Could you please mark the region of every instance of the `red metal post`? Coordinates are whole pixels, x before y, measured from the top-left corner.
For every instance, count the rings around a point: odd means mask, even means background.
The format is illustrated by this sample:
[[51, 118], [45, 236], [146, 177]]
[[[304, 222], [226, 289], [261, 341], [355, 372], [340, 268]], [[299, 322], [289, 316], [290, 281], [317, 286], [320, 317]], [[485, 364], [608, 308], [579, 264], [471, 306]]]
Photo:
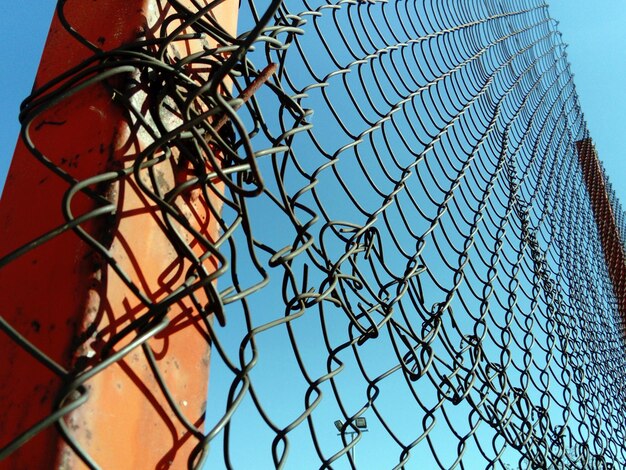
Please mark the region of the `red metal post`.
[[[68, 229], [50, 240], [20, 255], [0, 269], [1, 311], [6, 331], [0, 331], [0, 449], [50, 415], [65, 381], [7, 334], [7, 324], [64, 369], [71, 370], [98, 357], [103, 344], [141, 314], [146, 307], [93, 248]], [[199, 439], [176, 417], [140, 347], [86, 380], [87, 401], [62, 418], [76, 443], [103, 469], [186, 468], [190, 452]], [[45, 157], [78, 181], [132, 164], [133, 157], [150, 143], [136, 132], [127, 112], [111, 99], [110, 88], [96, 82], [50, 107], [31, 124], [32, 140]], [[161, 228], [163, 221], [154, 204], [140, 192], [133, 175], [95, 188], [115, 207], [114, 215], [82, 223], [80, 227], [105, 246], [111, 256], [153, 302], [171, 293], [189, 268], [189, 262], [181, 261]], [[69, 183], [34, 158], [20, 138], [13, 159], [0, 206], [0, 258], [63, 224], [62, 202]], [[183, 299], [169, 310], [170, 325], [148, 341], [164, 381], [187, 420], [202, 428], [200, 419], [205, 409], [209, 356], [207, 332], [193, 304]], [[107, 51], [146, 36], [148, 30], [162, 24], [173, 12], [167, 2], [156, 0], [95, 0], [91, 2], [66, 2], [64, 11], [68, 21], [83, 36]], [[54, 424], [35, 434], [0, 463], [2, 469], [81, 468], [85, 466]], [[34, 88], [38, 88], [91, 56], [94, 52], [81, 43], [54, 17]], [[190, 221], [207, 237], [217, 239], [219, 227], [206, 206], [220, 207], [218, 197], [206, 202], [202, 197], [187, 201]], [[225, 30], [235, 35], [238, 3], [227, 0], [211, 11]], [[77, 194], [70, 209], [75, 214], [84, 214], [97, 208], [94, 199]], [[174, 186], [175, 170], [165, 164], [155, 169], [164, 188]], [[189, 53], [199, 46], [190, 42], [176, 45]], [[207, 259], [207, 269], [214, 269], [215, 260]], [[125, 341], [115, 346], [117, 352], [129, 343]], [[114, 80], [136, 79], [129, 74]], [[211, 3], [185, 1], [181, 4]], [[122, 88], [131, 84], [117, 83]]]
[[617, 225], [615, 215], [609, 199], [606, 183], [596, 152], [591, 139], [587, 138], [576, 143], [579, 160], [585, 182], [598, 228], [608, 272], [612, 282], [614, 291], [618, 304], [618, 308], [622, 318], [622, 331], [626, 333], [626, 257]]

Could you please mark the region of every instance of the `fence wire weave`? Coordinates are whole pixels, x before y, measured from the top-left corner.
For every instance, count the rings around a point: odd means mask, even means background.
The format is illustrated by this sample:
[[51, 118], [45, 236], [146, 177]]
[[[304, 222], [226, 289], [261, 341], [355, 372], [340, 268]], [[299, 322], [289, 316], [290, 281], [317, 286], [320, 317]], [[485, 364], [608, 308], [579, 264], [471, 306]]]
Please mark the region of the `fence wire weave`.
[[[124, 331], [111, 338], [87, 369], [64, 370], [4, 321], [1, 328], [69, 383], [57, 409], [34, 433], [55, 422], [82, 460], [96, 467], [63, 423], [63, 417], [81, 404], [81, 386], [133, 348], [143, 348], [150, 359], [150, 339], [167, 326], [166, 308], [186, 297], [206, 319], [204, 327], [212, 352], [207, 412], [202, 425], [185, 424], [196, 431], [197, 445], [190, 466], [214, 468], [616, 468], [626, 466], [626, 409], [624, 329], [602, 251], [600, 238], [574, 144], [589, 137], [560, 35], [545, 3], [539, 0], [405, 1], [349, 0], [240, 1], [238, 36], [233, 38], [213, 19], [212, 10], [219, 2], [196, 2], [193, 12], [175, 0], [165, 1], [180, 28], [106, 53], [87, 40], [63, 14], [67, 2], [59, 1], [58, 12], [66, 30], [93, 52], [93, 57], [61, 78], [61, 86], [41, 87], [22, 105], [23, 136], [35, 158], [68, 183], [64, 226], [3, 257], [1, 267], [62, 232], [71, 231], [86, 240], [145, 307]], [[102, 82], [130, 70], [154, 84], [154, 104], [147, 112], [136, 107], [131, 90], [111, 88], [137, 129], [153, 141], [128, 168], [80, 179], [50, 162], [29, 138], [35, 117], [88, 83]], [[138, 186], [156, 206], [173, 249], [193, 267], [167, 297], [154, 301], [119, 266], [107, 247], [80, 229], [86, 221], [110, 218], [115, 208], [93, 188], [126, 180], [154, 181], [155, 168], [184, 164], [192, 168], [177, 186], [161, 192], [156, 183]], [[219, 222], [220, 238], [212, 241], [190, 226], [182, 201], [192, 195], [221, 204], [207, 209]], [[171, 44], [196, 34], [217, 44], [187, 58], [172, 53]], [[98, 208], [78, 218], [68, 210], [77, 194], [92, 199]], [[626, 222], [618, 199], [610, 195], [624, 246]], [[181, 63], [211, 68], [208, 79], [186, 72]], [[18, 438], [2, 451], [7, 455], [23, 443]], [[355, 424], [360, 417], [367, 418], [367, 433]], [[197, 300], [200, 290], [206, 293], [208, 305]], [[233, 82], [230, 93], [221, 84]], [[130, 341], [122, 352], [115, 346]]]

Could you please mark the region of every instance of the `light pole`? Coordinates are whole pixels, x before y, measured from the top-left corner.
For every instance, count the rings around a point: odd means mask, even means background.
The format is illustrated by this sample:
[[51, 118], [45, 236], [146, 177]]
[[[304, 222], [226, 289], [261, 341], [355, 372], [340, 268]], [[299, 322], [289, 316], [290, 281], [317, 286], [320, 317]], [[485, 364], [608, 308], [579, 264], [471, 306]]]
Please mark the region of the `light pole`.
[[[354, 423], [358, 431], [344, 431], [344, 425], [341, 420], [337, 420], [333, 423], [339, 432], [338, 436], [342, 436], [344, 434], [348, 434], [352, 437], [350, 443], [352, 444], [355, 438], [354, 435], [364, 432], [368, 432], [366, 418], [362, 417], [359, 417], [355, 419]], [[351, 446], [350, 452], [354, 466], [356, 467], [355, 452], [355, 446]]]

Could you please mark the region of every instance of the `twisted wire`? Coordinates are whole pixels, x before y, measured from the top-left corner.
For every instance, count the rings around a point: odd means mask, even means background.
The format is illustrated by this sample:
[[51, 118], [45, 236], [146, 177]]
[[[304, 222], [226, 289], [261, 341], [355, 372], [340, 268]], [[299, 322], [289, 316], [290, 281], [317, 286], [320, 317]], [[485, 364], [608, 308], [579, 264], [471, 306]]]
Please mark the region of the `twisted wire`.
[[[70, 229], [91, 245], [145, 308], [129, 326], [110, 339], [93, 367], [77, 372], [64, 370], [3, 321], [1, 327], [66, 382], [55, 412], [30, 433], [55, 423], [79, 457], [96, 468], [61, 418], [87, 400], [85, 381], [136, 348], [143, 349], [157, 378], [159, 374], [149, 340], [168, 326], [167, 307], [187, 298], [202, 316], [212, 355], [208, 407], [202, 428], [179, 417], [198, 441], [189, 466], [248, 468], [253, 457], [256, 468], [604, 468], [626, 466], [623, 326], [603, 256], [599, 233], [578, 161], [575, 143], [589, 137], [563, 44], [545, 2], [538, 0], [407, 1], [347, 0], [241, 1], [237, 38], [230, 35], [210, 16], [214, 3], [194, 2], [196, 11], [170, 0], [181, 28], [106, 53], [83, 37], [63, 15], [65, 0], [57, 8], [64, 26], [95, 55], [35, 93], [22, 106], [23, 137], [36, 159], [66, 181], [65, 224], [1, 259], [0, 266]], [[117, 100], [153, 143], [140, 153], [132, 166], [80, 180], [50, 162], [29, 136], [36, 116], [84, 87], [130, 71], [153, 80], [154, 103], [147, 119], [125, 90], [114, 89]], [[104, 244], [81, 227], [89, 220], [106, 220], [115, 207], [93, 188], [131, 177], [159, 210], [162, 226], [178, 255], [192, 263], [186, 277], [167, 297], [154, 302], [120, 265]], [[219, 223], [219, 239], [209, 239], [191, 225], [177, 201], [196, 191]], [[153, 183], [158, 165], [184, 162], [192, 168], [186, 179], [164, 193]], [[169, 46], [177, 40], [207, 36], [218, 45], [188, 57], [174, 57]], [[97, 208], [80, 216], [71, 214], [72, 201], [79, 193], [92, 199]], [[613, 191], [609, 194], [624, 246], [626, 220]], [[208, 80], [185, 73], [181, 63], [210, 67]], [[158, 109], [166, 105], [180, 121], [174, 128]], [[271, 76], [250, 95], [242, 97], [266, 70]], [[24, 442], [19, 436], [3, 452], [10, 452]], [[197, 299], [200, 291], [207, 292], [208, 306]], [[367, 434], [356, 422], [367, 417]], [[222, 85], [232, 80], [232, 92]]]

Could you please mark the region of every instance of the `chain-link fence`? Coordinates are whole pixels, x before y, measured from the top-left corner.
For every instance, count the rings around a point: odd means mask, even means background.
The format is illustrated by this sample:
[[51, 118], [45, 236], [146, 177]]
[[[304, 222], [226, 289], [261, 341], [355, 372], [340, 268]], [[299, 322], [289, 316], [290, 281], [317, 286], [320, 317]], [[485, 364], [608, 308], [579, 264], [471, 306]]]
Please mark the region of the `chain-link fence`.
[[[129, 351], [142, 347], [158, 376], [150, 339], [168, 326], [167, 308], [183, 299], [205, 319], [198, 333], [211, 345], [211, 372], [205, 423], [187, 422], [197, 442], [194, 464], [210, 468], [617, 468], [626, 465], [623, 326], [574, 143], [589, 138], [562, 41], [545, 3], [539, 0], [431, 1], [301, 0], [268, 2], [241, 0], [237, 38], [226, 32], [211, 14], [218, 2], [193, 2], [194, 10], [170, 0], [176, 26], [107, 53], [88, 42], [94, 56], [65, 76], [62, 87], [40, 88], [25, 102], [22, 118], [25, 139], [35, 157], [67, 182], [66, 225], [3, 257], [2, 266], [64, 231], [72, 230], [90, 244], [125, 288], [144, 303], [128, 326], [117, 334], [98, 333], [103, 345], [86, 369], [56, 371], [70, 387], [44, 425], [63, 422], [62, 416], [80, 405], [80, 387]], [[143, 79], [151, 100], [146, 110], [138, 108], [130, 90], [110, 85], [136, 129], [152, 141], [127, 168], [79, 179], [49, 162], [29, 137], [37, 115], [89, 81], [108, 81], [122, 66]], [[190, 264], [187, 273], [157, 302], [122, 269], [104, 242], [94, 240], [80, 227], [89, 219], [109, 219], [115, 208], [96, 189], [132, 178], [155, 207], [172, 249]], [[219, 238], [206, 237], [188, 221], [191, 199], [210, 205], [206, 211], [219, 222]], [[170, 45], [192, 36], [213, 45], [185, 58]], [[78, 195], [92, 199], [96, 208], [78, 218], [67, 209]], [[157, 170], [168, 165], [178, 170], [177, 186], [161, 188]], [[51, 362], [6, 322], [1, 327], [43, 362]], [[612, 196], [622, 240], [626, 228], [619, 202]], [[85, 41], [67, 17], [62, 20], [78, 41]], [[207, 79], [194, 71], [194, 66], [210, 71]], [[64, 429], [65, 440], [72, 441], [72, 430]]]

